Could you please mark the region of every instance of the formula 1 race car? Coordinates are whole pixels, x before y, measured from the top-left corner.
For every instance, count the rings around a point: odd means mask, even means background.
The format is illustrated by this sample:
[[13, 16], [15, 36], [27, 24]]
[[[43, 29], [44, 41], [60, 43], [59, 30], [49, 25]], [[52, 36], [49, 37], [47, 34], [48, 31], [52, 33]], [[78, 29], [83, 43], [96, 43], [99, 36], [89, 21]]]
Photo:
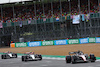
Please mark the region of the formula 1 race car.
[[42, 55], [36, 54], [33, 52], [27, 52], [27, 54], [26, 52], [24, 56], [22, 56], [22, 61], [26, 61], [24, 62], [29, 61], [35, 61], [42, 60]]
[[8, 51], [9, 52], [5, 52], [1, 55], [1, 59], [8, 59], [13, 58], [17, 58], [17, 54], [15, 53], [10, 52]]
[[69, 52], [69, 54], [70, 55], [66, 56], [65, 61], [66, 59], [66, 63], [71, 63], [72, 61], [72, 64], [79, 62], [90, 62], [88, 61], [93, 62], [97, 61], [96, 60], [96, 58], [94, 54], [90, 54], [88, 57], [88, 54], [85, 54], [81, 51], [78, 51], [74, 52]]

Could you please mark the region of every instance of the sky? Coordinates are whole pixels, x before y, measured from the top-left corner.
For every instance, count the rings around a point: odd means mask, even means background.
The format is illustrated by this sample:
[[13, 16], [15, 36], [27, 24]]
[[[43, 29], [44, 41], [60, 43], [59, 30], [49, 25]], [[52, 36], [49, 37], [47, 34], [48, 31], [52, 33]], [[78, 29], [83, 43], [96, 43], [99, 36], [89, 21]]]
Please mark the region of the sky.
[[29, 0], [0, 0], [0, 4], [7, 3], [17, 2], [26, 1], [31, 1]]

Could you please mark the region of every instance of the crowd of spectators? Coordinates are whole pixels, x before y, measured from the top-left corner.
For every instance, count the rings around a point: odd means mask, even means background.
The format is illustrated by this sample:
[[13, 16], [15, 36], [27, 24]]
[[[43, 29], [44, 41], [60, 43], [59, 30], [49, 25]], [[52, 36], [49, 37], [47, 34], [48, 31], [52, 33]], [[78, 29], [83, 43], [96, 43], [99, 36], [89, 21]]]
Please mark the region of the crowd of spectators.
[[[3, 22], [7, 22], [5, 23], [10, 22], [16, 22], [20, 20], [25, 21], [23, 20], [34, 19], [48, 18], [55, 17], [60, 17], [62, 14], [62, 16], [66, 16], [70, 14], [73, 15], [76, 14], [78, 15], [79, 13], [83, 14], [87, 14], [89, 13], [88, 4], [88, 0], [83, 0], [85, 1], [81, 0], [80, 5], [80, 13], [79, 10], [78, 0], [74, 0], [72, 1], [71, 2], [71, 8], [69, 8], [69, 1], [68, 3], [67, 1], [61, 2], [62, 6], [62, 11], [60, 8], [60, 2], [53, 2], [53, 9], [52, 11], [51, 3], [45, 3], [44, 6], [44, 13], [43, 10], [43, 5], [38, 3], [37, 5], [36, 3], [36, 15], [35, 17], [34, 4], [28, 5], [14, 6], [14, 14], [13, 12], [13, 8], [8, 6], [9, 7], [3, 7], [2, 11], [3, 9], [3, 15], [2, 13], [3, 18]], [[90, 12], [93, 13], [97, 13], [99, 11], [98, 2], [94, 0], [90, 0]], [[69, 11], [69, 9], [71, 9], [71, 14]], [[1, 12], [0, 14], [0, 19], [1, 17]], [[2, 20], [1, 18], [0, 20]]]

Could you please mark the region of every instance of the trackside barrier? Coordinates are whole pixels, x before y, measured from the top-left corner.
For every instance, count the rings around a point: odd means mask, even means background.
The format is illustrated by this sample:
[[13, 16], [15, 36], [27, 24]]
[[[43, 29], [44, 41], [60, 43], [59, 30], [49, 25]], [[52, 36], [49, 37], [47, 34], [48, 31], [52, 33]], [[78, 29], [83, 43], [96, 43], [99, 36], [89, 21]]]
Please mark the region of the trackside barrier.
[[15, 48], [15, 43], [11, 43], [10, 46], [11, 48]]
[[54, 45], [67, 45], [68, 44], [68, 40], [54, 40]]
[[79, 44], [79, 39], [69, 39], [68, 42], [68, 44]]
[[54, 41], [42, 41], [41, 47], [42, 46], [47, 46], [54, 45]]
[[89, 43], [89, 39], [87, 38], [83, 38], [79, 39], [80, 44]]
[[96, 42], [96, 38], [95, 37], [91, 37], [90, 39], [89, 37], [89, 43], [95, 43]]
[[40, 46], [44, 46], [57, 45], [63, 45], [74, 44], [78, 44], [91, 43], [100, 43], [100, 37], [95, 37], [97, 38], [94, 37], [90, 37], [92, 38], [84, 38], [76, 39], [72, 39], [66, 40], [68, 39], [63, 40], [59, 40], [45, 41], [39, 41], [33, 42], [29, 42], [15, 43], [11, 43], [10, 46], [11, 48], [18, 47], [33, 47]]
[[27, 42], [23, 42], [21, 43], [15, 43], [15, 47], [28, 47]]
[[32, 47], [41, 46], [41, 41], [36, 41], [38, 42], [29, 42], [27, 43], [28, 47]]
[[100, 43], [100, 37], [97, 37], [96, 39], [96, 43]]

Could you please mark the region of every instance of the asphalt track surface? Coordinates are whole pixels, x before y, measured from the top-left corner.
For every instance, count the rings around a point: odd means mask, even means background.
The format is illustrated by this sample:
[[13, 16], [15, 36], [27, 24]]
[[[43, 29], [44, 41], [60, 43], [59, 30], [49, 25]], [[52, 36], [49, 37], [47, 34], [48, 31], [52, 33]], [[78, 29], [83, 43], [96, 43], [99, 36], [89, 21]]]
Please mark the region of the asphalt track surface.
[[66, 64], [67, 63], [63, 60], [49, 59], [44, 59], [41, 61], [34, 61], [22, 62], [20, 57], [16, 58], [8, 59], [1, 59], [0, 57], [0, 67], [100, 67], [100, 61], [96, 61], [95, 63], [88, 62], [90, 63], [84, 63], [70, 64], [72, 63]]

